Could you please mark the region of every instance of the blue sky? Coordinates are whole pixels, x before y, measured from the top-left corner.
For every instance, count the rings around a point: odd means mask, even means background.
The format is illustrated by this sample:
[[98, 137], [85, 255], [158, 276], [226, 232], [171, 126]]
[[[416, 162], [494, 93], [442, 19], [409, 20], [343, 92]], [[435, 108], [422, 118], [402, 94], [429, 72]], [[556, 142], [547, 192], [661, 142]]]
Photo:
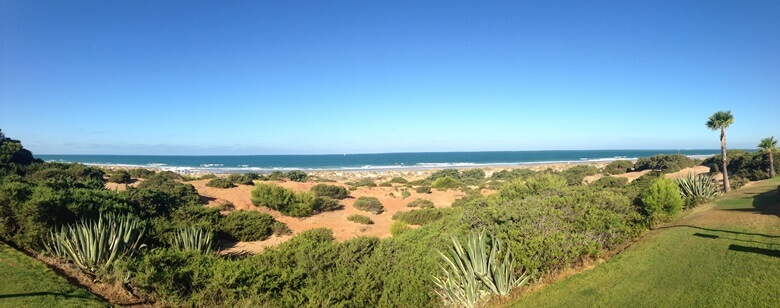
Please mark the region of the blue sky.
[[780, 133], [780, 1], [238, 1], [202, 3], [190, 1], [3, 1], [0, 5], [0, 129], [38, 154], [251, 154], [590, 149], [718, 148], [718, 134], [705, 129], [706, 118], [716, 110], [731, 109], [737, 122], [727, 132], [730, 148], [753, 148], [761, 138]]

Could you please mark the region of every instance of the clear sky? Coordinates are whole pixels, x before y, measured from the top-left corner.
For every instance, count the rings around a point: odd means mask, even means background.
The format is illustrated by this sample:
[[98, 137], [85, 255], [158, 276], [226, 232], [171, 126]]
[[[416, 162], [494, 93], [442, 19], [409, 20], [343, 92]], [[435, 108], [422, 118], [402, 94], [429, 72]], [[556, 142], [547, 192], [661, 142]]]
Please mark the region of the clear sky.
[[718, 134], [705, 128], [707, 117], [717, 110], [732, 109], [736, 123], [727, 131], [730, 148], [754, 148], [761, 138], [780, 134], [780, 1], [449, 1], [212, 1], [69, 1], [1, 0], [0, 9], [0, 129], [38, 154], [254, 154], [585, 149], [636, 149], [719, 148]]

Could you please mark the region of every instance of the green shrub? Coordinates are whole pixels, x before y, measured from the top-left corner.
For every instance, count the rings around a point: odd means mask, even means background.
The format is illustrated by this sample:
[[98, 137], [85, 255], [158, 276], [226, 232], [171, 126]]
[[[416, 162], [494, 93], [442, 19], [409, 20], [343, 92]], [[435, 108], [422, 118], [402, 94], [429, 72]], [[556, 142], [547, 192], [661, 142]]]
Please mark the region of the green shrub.
[[369, 178], [363, 178], [356, 182], [350, 183], [351, 186], [358, 187], [377, 187], [377, 185], [373, 179]]
[[200, 175], [201, 176], [196, 179], [203, 180], [207, 180], [216, 179], [218, 178], [216, 174], [206, 173], [208, 174], [204, 174]]
[[261, 180], [262, 178], [259, 174], [250, 172], [248, 173], [243, 174], [243, 177], [250, 180]]
[[431, 208], [422, 208], [424, 209], [402, 212], [398, 212], [392, 216], [392, 220], [399, 220], [411, 225], [422, 225], [441, 219], [443, 216], [443, 210], [439, 209]]
[[429, 194], [432, 192], [431, 187], [432, 186], [426, 185], [422, 185], [420, 186], [415, 188], [415, 191], [418, 193], [425, 193]]
[[234, 211], [224, 216], [219, 226], [219, 229], [223, 235], [230, 239], [238, 241], [261, 241], [267, 239], [270, 235], [274, 233], [274, 229], [277, 228], [276, 224], [282, 224], [274, 219], [270, 214], [253, 211]]
[[738, 189], [742, 187], [748, 183], [749, 181], [747, 178], [739, 176], [733, 176], [735, 177], [730, 177], [729, 182], [729, 184], [732, 190]]
[[280, 171], [273, 171], [267, 176], [267, 180], [272, 181], [278, 181], [283, 179], [284, 177], [285, 179], [285, 173], [284, 173]]
[[188, 226], [192, 226], [210, 230], [215, 230], [220, 224], [220, 222], [223, 217], [220, 213], [220, 208], [216, 207], [208, 207], [200, 205], [190, 205], [181, 207], [171, 214], [169, 222], [169, 228], [182, 228]]
[[244, 175], [238, 178], [234, 181], [232, 181], [236, 184], [246, 185], [250, 186], [254, 185], [254, 182], [252, 178]]
[[315, 199], [315, 203], [313, 207], [314, 212], [322, 212], [338, 210], [343, 208], [343, 205], [338, 202], [339, 201], [330, 197], [324, 196], [322, 197], [318, 197]]
[[347, 220], [350, 221], [362, 224], [374, 224], [373, 220], [366, 216], [358, 214], [354, 214], [347, 217]]
[[128, 171], [132, 178], [141, 179], [146, 179], [151, 177], [155, 175], [155, 171], [143, 168], [133, 168], [135, 169], [131, 169]]
[[617, 188], [625, 186], [628, 182], [628, 178], [617, 177], [605, 176], [590, 184], [591, 187], [606, 188]]
[[[752, 181], [755, 181], [769, 178], [769, 171], [770, 169], [768, 152], [747, 152], [740, 150], [728, 150], [727, 154], [728, 162], [727, 167], [730, 176], [742, 177]], [[710, 172], [721, 172], [722, 166], [721, 155], [715, 155], [705, 160], [703, 164], [710, 167]], [[780, 170], [780, 159], [774, 159], [775, 170]]]
[[140, 183], [136, 188], [130, 187], [119, 194], [133, 207], [135, 214], [144, 219], [161, 216], [166, 217], [181, 206], [198, 204], [200, 200], [200, 196], [195, 188], [191, 184], [181, 183], [171, 179], [170, 173], [162, 172]]
[[446, 176], [438, 178], [432, 182], [431, 187], [434, 188], [442, 190], [455, 189], [457, 189], [464, 185], [463, 184], [460, 180], [449, 176]]
[[578, 165], [573, 167], [572, 167], [565, 170], [560, 173], [566, 180], [569, 185], [581, 185], [585, 177], [593, 175], [598, 174], [598, 168], [594, 166], [590, 165]]
[[634, 166], [635, 171], [650, 170], [658, 170], [665, 173], [673, 173], [689, 167], [694, 167], [696, 164], [694, 160], [682, 154], [660, 154], [645, 158], [639, 158]]
[[394, 177], [389, 181], [390, 183], [399, 184], [406, 184], [410, 182], [406, 179], [402, 177]]
[[370, 212], [375, 215], [381, 214], [385, 210], [381, 203], [377, 198], [373, 197], [361, 196], [354, 202], [354, 207], [360, 210]]
[[391, 224], [390, 231], [393, 237], [394, 236], [399, 236], [413, 229], [406, 223], [400, 220], [396, 220]]
[[251, 196], [252, 203], [256, 206], [265, 206], [279, 211], [285, 215], [295, 217], [303, 217], [310, 216], [323, 210], [331, 210], [341, 208], [336, 201], [316, 197], [315, 193], [307, 192], [297, 192], [268, 183], [258, 183], [252, 191]]
[[292, 170], [294, 171], [289, 171], [286, 175], [286, 177], [292, 181], [297, 182], [305, 182], [307, 178], [307, 174], [304, 172], [300, 170]]
[[312, 186], [310, 190], [318, 196], [323, 197], [329, 197], [335, 199], [344, 199], [349, 196], [349, 192], [342, 186], [333, 185], [325, 184], [319, 184]]
[[606, 165], [603, 170], [604, 174], [609, 175], [617, 175], [626, 173], [632, 170], [635, 164], [630, 161], [624, 160], [615, 160]]
[[432, 173], [427, 179], [428, 180], [432, 182], [440, 178], [449, 177], [455, 179], [459, 179], [460, 177], [460, 173], [458, 170], [454, 169], [441, 169], [443, 170], [438, 170]]
[[684, 201], [681, 196], [681, 192], [679, 186], [672, 180], [658, 177], [642, 196], [642, 201], [645, 213], [652, 224], [667, 221], [675, 215], [682, 209]]
[[493, 180], [499, 180], [510, 181], [519, 178], [523, 178], [532, 176], [536, 174], [533, 170], [522, 168], [518, 168], [520, 169], [503, 170], [493, 173], [490, 178]]
[[406, 189], [404, 189], [401, 193], [402, 200], [403, 199], [405, 199], [411, 196], [411, 193]]
[[131, 182], [131, 176], [127, 171], [123, 170], [118, 170], [111, 174], [109, 178], [108, 179], [109, 182], [116, 183], [126, 184]]
[[407, 206], [408, 207], [430, 208], [434, 208], [434, 204], [432, 201], [420, 198], [417, 199], [408, 203]]
[[211, 187], [219, 188], [223, 188], [223, 189], [235, 187], [235, 185], [229, 179], [225, 178], [215, 178], [210, 180], [210, 181], [206, 183], [206, 186]]
[[632, 200], [633, 204], [640, 206], [642, 205], [641, 198], [643, 193], [654, 183], [656, 179], [660, 178], [663, 174], [657, 171], [652, 171], [645, 174], [634, 180], [625, 186], [626, 195]]

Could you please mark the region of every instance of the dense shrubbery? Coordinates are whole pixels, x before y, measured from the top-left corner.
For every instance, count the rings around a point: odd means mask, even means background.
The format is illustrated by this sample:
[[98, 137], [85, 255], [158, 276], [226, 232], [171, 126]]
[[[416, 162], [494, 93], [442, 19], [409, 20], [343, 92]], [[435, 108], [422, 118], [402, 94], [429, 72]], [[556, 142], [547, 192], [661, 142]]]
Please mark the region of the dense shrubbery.
[[633, 169], [634, 165], [631, 161], [623, 160], [617, 160], [611, 162], [603, 168], [604, 174], [609, 175], [616, 175], [623, 174]]
[[598, 168], [594, 166], [590, 165], [579, 165], [566, 169], [560, 173], [566, 180], [569, 185], [581, 185], [585, 177], [593, 175], [598, 174]]
[[227, 189], [225, 188], [231, 188], [235, 187], [235, 186], [232, 181], [226, 178], [215, 178], [210, 180], [210, 181], [206, 183], [206, 186], [211, 187]]
[[124, 170], [117, 170], [109, 176], [108, 181], [114, 183], [126, 184], [131, 182], [131, 177], [130, 173]]
[[277, 222], [270, 214], [254, 211], [235, 211], [229, 213], [223, 217], [219, 225], [219, 231], [225, 234], [228, 238], [239, 241], [259, 241], [267, 239], [270, 235], [274, 234], [274, 230], [279, 229], [278, 225], [283, 223]]
[[423, 225], [437, 220], [442, 218], [444, 214], [444, 210], [440, 209], [428, 208], [424, 208], [422, 209], [403, 212], [398, 212], [393, 215], [392, 219], [402, 221], [408, 224], [415, 225]]
[[522, 178], [531, 176], [537, 173], [531, 170], [523, 168], [518, 168], [520, 169], [503, 170], [496, 172], [491, 175], [491, 179], [495, 180], [499, 180], [510, 181], [518, 178]]
[[[727, 150], [727, 156], [728, 160], [727, 167], [730, 176], [739, 177], [754, 181], [769, 178], [769, 154], [766, 152], [747, 152], [740, 150]], [[703, 165], [709, 166], [711, 172], [721, 172], [722, 166], [722, 157], [720, 154], [707, 158], [703, 163]], [[775, 170], [780, 170], [780, 159], [774, 159]]]
[[374, 197], [370, 197], [362, 196], [357, 199], [354, 204], [354, 207], [360, 210], [365, 211], [371, 212], [371, 213], [376, 215], [381, 214], [385, 210], [381, 203], [378, 199]]
[[294, 171], [289, 171], [285, 176], [292, 181], [297, 182], [305, 182], [307, 178], [307, 174], [304, 172], [300, 170], [292, 170]]
[[328, 197], [335, 199], [344, 199], [348, 197], [349, 193], [345, 187], [341, 186], [325, 184], [318, 184], [313, 186], [309, 189], [318, 196], [323, 197], [323, 196]]
[[432, 192], [431, 187], [432, 186], [426, 185], [422, 185], [415, 188], [415, 192], [420, 193], [424, 193], [429, 194]]
[[393, 177], [389, 182], [389, 183], [396, 184], [406, 184], [410, 182], [406, 179], [402, 177]]
[[747, 178], [739, 176], [735, 176], [730, 178], [729, 183], [731, 189], [734, 190], [738, 189], [746, 185], [749, 181]]
[[693, 167], [697, 164], [693, 159], [681, 154], [660, 154], [645, 158], [639, 158], [634, 166], [635, 171], [650, 170], [658, 170], [667, 173], [673, 173], [689, 167]]
[[358, 214], [354, 214], [347, 217], [347, 220], [350, 221], [362, 224], [374, 224], [373, 220], [366, 216]]
[[155, 171], [143, 168], [133, 168], [135, 169], [130, 169], [128, 172], [132, 178], [141, 179], [146, 179], [151, 177], [155, 175]]
[[681, 192], [679, 187], [673, 180], [662, 178], [657, 178], [650, 186], [648, 190], [643, 193], [641, 199], [644, 206], [644, 210], [651, 224], [667, 221], [682, 210], [684, 202], [681, 196]]
[[591, 187], [606, 188], [616, 188], [625, 186], [628, 182], [628, 178], [618, 177], [605, 176], [590, 184]]
[[313, 192], [297, 192], [268, 183], [258, 183], [252, 191], [251, 196], [252, 203], [256, 206], [265, 206], [279, 211], [287, 216], [300, 217], [310, 216], [317, 213], [325, 211], [330, 211], [342, 208], [338, 201], [328, 197], [317, 197]]
[[369, 178], [364, 178], [357, 181], [356, 182], [348, 183], [349, 184], [354, 187], [377, 187], [377, 185], [373, 179]]
[[434, 204], [432, 201], [420, 198], [417, 199], [408, 203], [407, 206], [408, 207], [430, 208], [434, 208]]
[[457, 189], [464, 185], [461, 181], [455, 178], [448, 176], [443, 176], [445, 177], [440, 177], [434, 180], [431, 185], [431, 188], [434, 188], [442, 190]]

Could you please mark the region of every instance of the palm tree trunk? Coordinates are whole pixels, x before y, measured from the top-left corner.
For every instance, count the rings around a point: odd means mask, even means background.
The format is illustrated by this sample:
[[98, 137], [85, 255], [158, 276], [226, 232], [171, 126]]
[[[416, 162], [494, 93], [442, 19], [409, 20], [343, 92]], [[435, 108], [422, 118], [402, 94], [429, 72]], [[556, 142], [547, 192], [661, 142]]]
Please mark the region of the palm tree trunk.
[[775, 149], [770, 149], [769, 153], [770, 163], [770, 178], [774, 178], [775, 176], [775, 171], [773, 159], [773, 150]]
[[721, 143], [722, 161], [722, 165], [723, 183], [725, 192], [730, 192], [730, 186], [728, 176], [727, 166], [727, 162], [726, 143], [725, 128], [721, 128], [721, 134], [720, 139]]

